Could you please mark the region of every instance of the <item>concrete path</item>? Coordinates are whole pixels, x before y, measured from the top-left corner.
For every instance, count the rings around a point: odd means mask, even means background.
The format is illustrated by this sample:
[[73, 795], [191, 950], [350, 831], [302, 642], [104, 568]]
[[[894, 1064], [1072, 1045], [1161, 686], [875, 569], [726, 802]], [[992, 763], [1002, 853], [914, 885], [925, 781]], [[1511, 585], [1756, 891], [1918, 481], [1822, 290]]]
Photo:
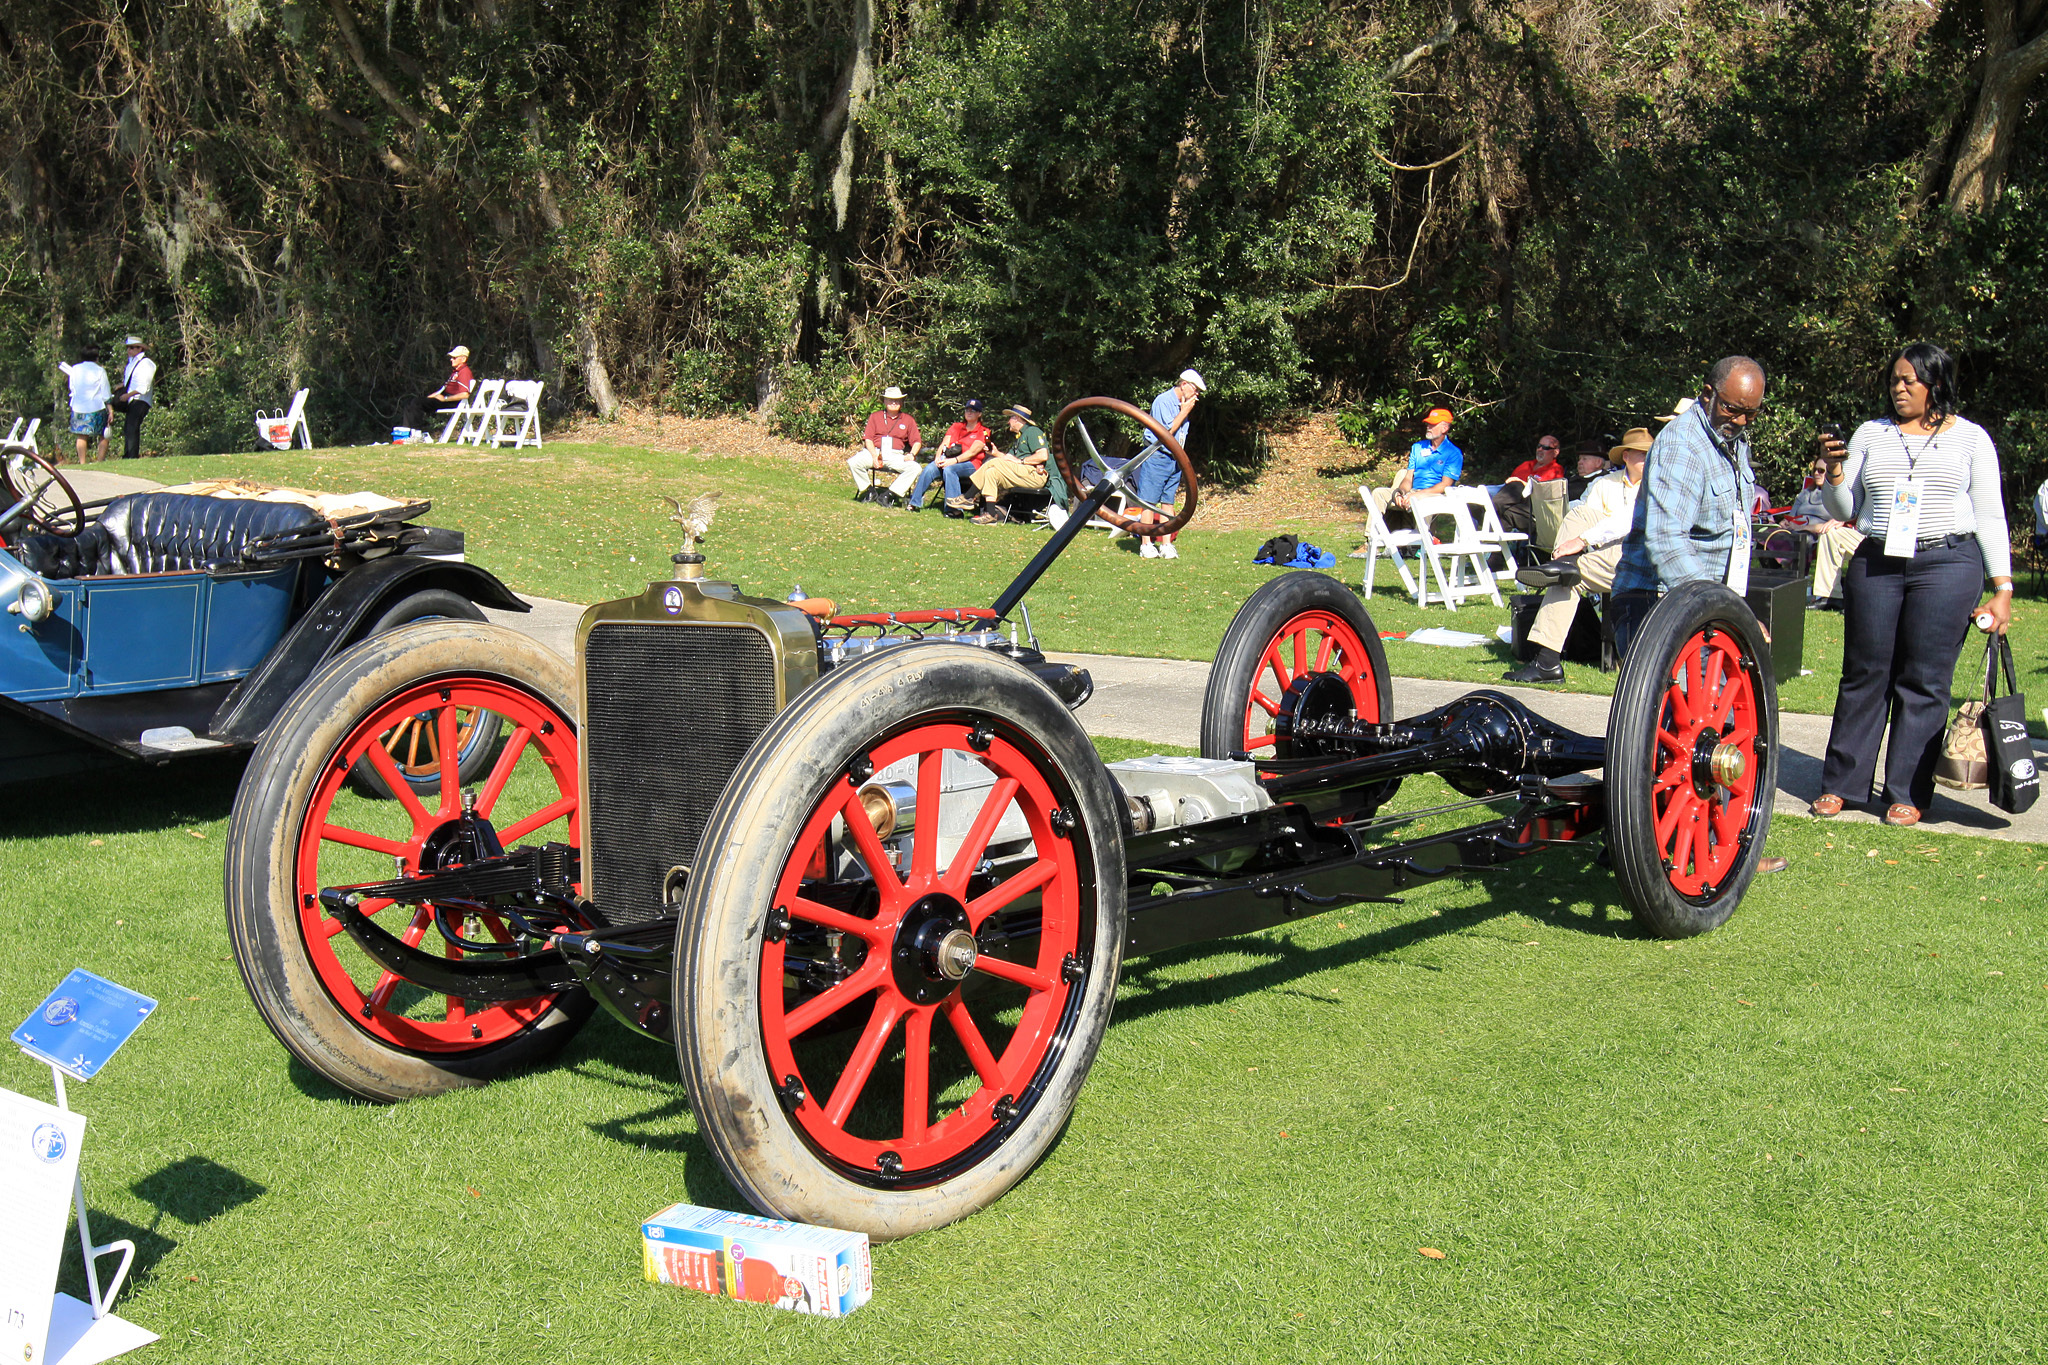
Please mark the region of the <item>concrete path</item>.
[[[1207, 662], [1055, 653], [1049, 657], [1089, 668], [1096, 693], [1079, 714], [1090, 734], [1167, 745], [1198, 747], [1202, 697], [1210, 667]], [[1799, 713], [1780, 713], [1780, 783], [1775, 805], [1778, 812], [1804, 815], [1811, 800], [1817, 796], [1831, 718]], [[1993, 809], [1981, 792], [1961, 793], [1940, 789], [1923, 825], [1926, 829], [2031, 842], [2048, 842], [2048, 802], [2016, 818]], [[1604, 696], [1501, 686], [1498, 690], [1517, 698], [1550, 720], [1588, 735], [1605, 734], [1610, 699]], [[532, 613], [491, 612], [492, 619], [530, 634], [567, 656], [573, 653], [574, 629], [584, 607], [530, 596]], [[1396, 715], [1418, 715], [1472, 690], [1469, 684], [1396, 677], [1393, 684]], [[1837, 819], [1847, 823], [1876, 823], [1876, 815], [1851, 809]]]
[[109, 461], [85, 468], [69, 462], [58, 468], [83, 503], [128, 493], [146, 491], [163, 486], [160, 482], [134, 475], [114, 472]]

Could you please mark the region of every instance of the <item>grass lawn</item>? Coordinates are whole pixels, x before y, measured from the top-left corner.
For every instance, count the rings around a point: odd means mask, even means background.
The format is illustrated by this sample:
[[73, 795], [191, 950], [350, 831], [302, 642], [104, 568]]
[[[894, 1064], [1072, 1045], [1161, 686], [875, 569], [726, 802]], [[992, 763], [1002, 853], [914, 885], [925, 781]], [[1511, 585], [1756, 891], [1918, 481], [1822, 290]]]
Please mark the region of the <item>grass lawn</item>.
[[[217, 759], [11, 792], [0, 828], [0, 1019], [11, 1028], [73, 965], [86, 966], [164, 1002], [102, 1079], [70, 1089], [86, 1117], [85, 1177], [97, 1233], [141, 1248], [122, 1314], [165, 1336], [149, 1358], [201, 1361], [1232, 1361], [1249, 1359], [1660, 1361], [2028, 1360], [2048, 1350], [2040, 1306], [2048, 1292], [2048, 1113], [2038, 1060], [2048, 1049], [2048, 850], [2001, 841], [1780, 818], [1770, 841], [1795, 870], [1760, 882], [1725, 929], [1678, 945], [1639, 938], [1616, 903], [1613, 878], [1566, 851], [1266, 933], [1135, 960], [1072, 1126], [1041, 1167], [988, 1213], [876, 1253], [876, 1300], [837, 1325], [642, 1283], [637, 1223], [673, 1200], [740, 1207], [696, 1131], [670, 1052], [597, 1016], [556, 1066], [472, 1092], [389, 1108], [356, 1103], [290, 1061], [246, 999], [221, 922], [221, 850], [241, 762]], [[467, 530], [471, 557], [532, 594], [596, 601], [662, 575], [675, 540], [653, 495], [724, 489], [711, 568], [778, 597], [794, 582], [856, 608], [989, 601], [1041, 534], [850, 505], [836, 468], [552, 445], [543, 452], [355, 451], [154, 461], [140, 471], [164, 480], [219, 473], [433, 497], [438, 521]], [[1034, 594], [1039, 633], [1055, 648], [1207, 658], [1242, 596], [1269, 573], [1247, 560], [1270, 530], [1187, 534], [1183, 561], [1154, 565], [1089, 535]], [[1490, 679], [1491, 656], [1389, 645], [1398, 673]], [[1499, 623], [1491, 609], [1424, 616], [1397, 597], [1374, 597], [1383, 629]], [[0, 1085], [46, 1098], [48, 1071], [9, 1053]], [[1821, 651], [1835, 619], [1810, 617], [1809, 666], [1831, 676]], [[1402, 805], [1445, 799], [1435, 777], [1406, 785]], [[1786, 690], [1820, 709], [1832, 676]], [[1342, 551], [1347, 527], [1294, 527]], [[1151, 747], [1101, 740], [1112, 759]]]
[[[217, 762], [36, 793], [0, 829], [0, 901], [14, 930], [0, 962], [0, 1019], [17, 1020], [75, 963], [165, 1002], [100, 1081], [74, 1086], [96, 1232], [136, 1239], [142, 1254], [120, 1311], [165, 1336], [150, 1359], [206, 1361], [1073, 1360], [2021, 1360], [2045, 1350], [2047, 1111], [2038, 1080], [2048, 1021], [2041, 850], [2000, 842], [1783, 819], [1771, 839], [1798, 871], [1763, 880], [1726, 929], [1677, 945], [1637, 938], [1614, 903], [1611, 879], [1564, 853], [1279, 930], [1136, 961], [1071, 1128], [1043, 1165], [992, 1211], [876, 1254], [875, 1302], [836, 1326], [641, 1282], [636, 1223], [673, 1199], [738, 1207], [697, 1134], [669, 1052], [597, 1017], [556, 1067], [465, 1094], [385, 1109], [351, 1101], [292, 1064], [245, 999], [220, 922], [220, 853], [238, 765]], [[9, 1054], [0, 1085], [47, 1097], [47, 1072]], [[1401, 794], [1416, 803], [1444, 790], [1423, 778]]]
[[[495, 451], [458, 447], [386, 447], [151, 460], [132, 468], [162, 482], [232, 474], [346, 492], [361, 487], [434, 501], [433, 521], [466, 531], [469, 556], [521, 591], [582, 603], [636, 593], [650, 577], [667, 577], [678, 535], [657, 495], [725, 494], [707, 550], [710, 576], [731, 578], [750, 592], [781, 598], [796, 584], [854, 610], [986, 604], [1015, 576], [1047, 533], [1022, 527], [974, 527], [929, 511], [916, 515], [852, 502], [842, 462], [825, 448], [809, 466], [781, 458], [749, 460], [707, 452], [678, 454], [620, 447], [553, 445], [538, 451]], [[1357, 523], [1307, 520], [1247, 531], [1204, 531], [1199, 513], [1176, 563], [1142, 561], [1133, 542], [1086, 532], [1025, 600], [1043, 642], [1052, 649], [1190, 659], [1210, 658], [1236, 607], [1275, 570], [1249, 562], [1259, 542], [1280, 531], [1296, 532], [1343, 556], [1358, 541]], [[1389, 664], [1397, 675], [1491, 684], [1514, 665], [1504, 644], [1452, 649], [1388, 641]], [[1784, 709], [1826, 714], [1832, 710], [1841, 662], [1841, 617], [1812, 611], [1806, 615], [1806, 676], [1780, 689]], [[1508, 615], [1485, 602], [1452, 611], [1416, 608], [1385, 564], [1368, 607], [1383, 633], [1439, 625], [1491, 636]], [[2028, 594], [2015, 603], [2013, 633], [2023, 690], [2048, 696], [2048, 601]], [[1569, 688], [1609, 694], [1616, 677], [1570, 665]], [[1966, 646], [1957, 674], [1958, 695], [1976, 695], [1981, 654]], [[1362, 562], [1340, 559], [1337, 575], [1355, 582]]]

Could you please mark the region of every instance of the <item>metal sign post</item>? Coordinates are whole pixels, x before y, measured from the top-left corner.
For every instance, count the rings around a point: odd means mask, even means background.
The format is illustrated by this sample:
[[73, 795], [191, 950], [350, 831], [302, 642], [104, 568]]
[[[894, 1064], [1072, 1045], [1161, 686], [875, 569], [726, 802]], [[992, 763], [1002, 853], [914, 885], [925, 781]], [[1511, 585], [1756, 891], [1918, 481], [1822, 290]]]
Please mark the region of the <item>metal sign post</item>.
[[[136, 1256], [135, 1243], [127, 1238], [96, 1246], [91, 1235], [80, 1160], [84, 1120], [73, 1123], [58, 1121], [37, 1125], [30, 1137], [31, 1159], [47, 1166], [68, 1156], [72, 1169], [72, 1199], [91, 1304], [85, 1305], [61, 1292], [55, 1293], [44, 1333], [29, 1329], [25, 1321], [8, 1324], [28, 1333], [23, 1358], [32, 1365], [94, 1365], [156, 1340], [157, 1336], [110, 1313], [109, 1308], [126, 1279]], [[81, 969], [72, 971], [11, 1035], [24, 1054], [49, 1065], [58, 1115], [71, 1117], [65, 1077], [91, 1080], [158, 1006], [155, 1001]], [[96, 1262], [118, 1252], [120, 1265], [103, 1287]], [[60, 1203], [47, 1211], [61, 1234], [62, 1216]], [[54, 1279], [55, 1261], [45, 1261], [46, 1272]]]

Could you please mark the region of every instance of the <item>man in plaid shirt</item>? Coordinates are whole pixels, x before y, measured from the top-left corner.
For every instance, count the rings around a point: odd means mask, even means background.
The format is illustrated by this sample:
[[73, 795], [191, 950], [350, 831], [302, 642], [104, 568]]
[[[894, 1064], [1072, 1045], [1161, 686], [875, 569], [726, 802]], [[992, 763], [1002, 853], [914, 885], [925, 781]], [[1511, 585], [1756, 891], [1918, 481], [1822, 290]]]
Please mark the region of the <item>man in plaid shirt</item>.
[[[1622, 653], [1661, 592], [1700, 578], [1729, 583], [1740, 591], [1746, 583], [1749, 515], [1755, 489], [1747, 428], [1762, 406], [1766, 380], [1761, 364], [1745, 356], [1729, 356], [1713, 365], [1697, 404], [1667, 425], [1652, 445], [1631, 529], [1614, 580], [1615, 643]], [[1739, 551], [1742, 564], [1731, 563]]]
[[[1696, 404], [1667, 425], [1651, 447], [1632, 527], [1614, 578], [1612, 605], [1616, 649], [1623, 654], [1662, 591], [1699, 578], [1726, 583], [1739, 594], [1745, 591], [1750, 550], [1749, 521], [1756, 490], [1746, 429], [1763, 405], [1766, 379], [1762, 366], [1747, 356], [1729, 356], [1714, 364]], [[1766, 855], [1756, 864], [1759, 875], [1786, 870], [1788, 859]]]

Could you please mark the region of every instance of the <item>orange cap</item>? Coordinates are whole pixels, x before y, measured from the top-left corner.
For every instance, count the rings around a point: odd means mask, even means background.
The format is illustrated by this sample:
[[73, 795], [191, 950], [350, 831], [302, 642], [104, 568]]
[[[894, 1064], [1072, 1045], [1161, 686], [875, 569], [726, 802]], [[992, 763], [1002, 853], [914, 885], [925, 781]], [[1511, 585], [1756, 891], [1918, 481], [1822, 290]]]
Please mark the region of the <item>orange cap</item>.
[[1432, 425], [1440, 423], [1448, 424], [1455, 420], [1452, 413], [1448, 408], [1439, 407], [1431, 409], [1425, 416], [1425, 425]]

